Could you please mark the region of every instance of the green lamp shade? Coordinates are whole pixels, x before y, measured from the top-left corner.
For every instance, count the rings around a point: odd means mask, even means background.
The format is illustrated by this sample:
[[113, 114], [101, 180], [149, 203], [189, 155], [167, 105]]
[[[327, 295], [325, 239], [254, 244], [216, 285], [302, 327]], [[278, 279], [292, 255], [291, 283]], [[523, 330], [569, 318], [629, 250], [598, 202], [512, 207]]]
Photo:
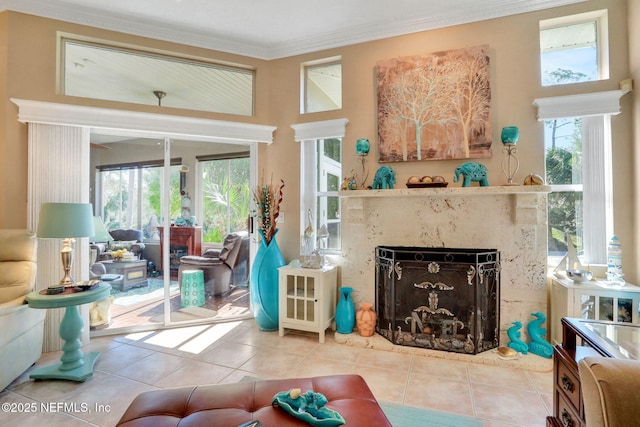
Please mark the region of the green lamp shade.
[[43, 203], [41, 206], [37, 231], [38, 238], [65, 238], [88, 237], [94, 236], [94, 222], [93, 218], [92, 205], [87, 203]]
[[94, 243], [95, 242], [109, 242], [114, 240], [113, 238], [107, 230], [103, 222], [99, 216], [94, 216], [93, 218], [94, 230], [95, 234], [90, 238], [90, 242]]

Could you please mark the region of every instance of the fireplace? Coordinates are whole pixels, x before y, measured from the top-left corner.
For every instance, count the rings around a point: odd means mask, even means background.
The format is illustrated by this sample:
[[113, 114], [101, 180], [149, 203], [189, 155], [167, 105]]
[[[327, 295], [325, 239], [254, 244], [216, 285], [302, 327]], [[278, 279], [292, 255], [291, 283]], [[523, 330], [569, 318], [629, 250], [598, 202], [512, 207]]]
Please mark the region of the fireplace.
[[393, 246], [377, 246], [375, 252], [375, 302], [378, 315], [376, 331], [394, 344], [462, 353], [476, 354], [499, 346], [500, 268], [500, 253], [494, 249], [429, 248]]

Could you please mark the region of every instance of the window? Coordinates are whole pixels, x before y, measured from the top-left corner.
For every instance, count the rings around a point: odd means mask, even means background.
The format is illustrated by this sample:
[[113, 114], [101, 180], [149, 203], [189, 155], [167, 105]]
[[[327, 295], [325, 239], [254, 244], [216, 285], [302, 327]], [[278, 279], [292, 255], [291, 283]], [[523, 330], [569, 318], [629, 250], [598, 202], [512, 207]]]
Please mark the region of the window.
[[[326, 121], [292, 125], [295, 131], [295, 139], [301, 143], [300, 224], [300, 235], [303, 236], [308, 223], [308, 211], [312, 213], [312, 226], [316, 236], [321, 227], [326, 226], [330, 236], [322, 243], [321, 249], [328, 249], [326, 253], [339, 253], [341, 248], [340, 207], [339, 191], [342, 180], [342, 141], [348, 121], [344, 118]], [[303, 244], [301, 240], [301, 253], [305, 254]]]
[[232, 232], [247, 230], [247, 223], [250, 212], [250, 205], [252, 197], [250, 185], [250, 161], [248, 152], [221, 156], [198, 156], [200, 174], [202, 202], [197, 205], [203, 207], [202, 212], [203, 242], [222, 243], [226, 235]]
[[613, 207], [611, 120], [611, 115], [620, 113], [620, 98], [626, 91], [612, 91], [550, 98], [536, 99], [534, 105], [538, 107], [538, 119], [544, 121], [546, 177], [552, 191], [548, 196], [549, 260], [550, 264], [556, 263], [566, 252], [566, 234], [568, 233], [583, 263], [590, 264], [606, 264], [606, 251], [608, 239], [614, 234]]
[[302, 92], [303, 96], [301, 110], [302, 113], [308, 113], [341, 109], [342, 107], [342, 66], [339, 58], [331, 58], [325, 60], [306, 63], [302, 65], [303, 76], [302, 80], [303, 84]]
[[[251, 116], [253, 112], [254, 82], [254, 70], [245, 67], [214, 63], [203, 59], [192, 59], [129, 48], [109, 46], [104, 44], [61, 38], [62, 61], [61, 82], [63, 95], [150, 105], [160, 105], [170, 107]], [[156, 91], [163, 92], [164, 96], [155, 94]]]
[[547, 86], [608, 79], [608, 47], [607, 10], [593, 12], [545, 20], [540, 22], [541, 78], [543, 86]]
[[[161, 218], [161, 189], [163, 170], [162, 161], [151, 161], [126, 164], [99, 166], [96, 179], [96, 186], [101, 189], [99, 193], [102, 218], [108, 230], [127, 228], [142, 229], [145, 238], [159, 239], [159, 235], [150, 235], [146, 226], [152, 217]], [[171, 190], [170, 215], [173, 218], [180, 215], [180, 159], [173, 159], [171, 168], [170, 181]]]

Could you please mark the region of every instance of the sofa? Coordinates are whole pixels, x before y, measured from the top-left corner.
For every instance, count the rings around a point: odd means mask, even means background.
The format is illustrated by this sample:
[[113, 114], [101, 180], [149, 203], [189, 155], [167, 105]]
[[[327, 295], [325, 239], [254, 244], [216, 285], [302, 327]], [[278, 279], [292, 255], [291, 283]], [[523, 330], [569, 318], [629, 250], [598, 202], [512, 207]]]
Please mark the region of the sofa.
[[208, 249], [201, 256], [189, 255], [181, 257], [178, 272], [178, 282], [182, 285], [182, 272], [186, 270], [200, 270], [204, 272], [205, 293], [210, 296], [224, 295], [231, 290], [231, 284], [236, 286], [245, 284], [248, 280], [249, 246], [249, 237], [247, 232], [236, 232], [227, 235], [224, 240], [222, 249]]
[[343, 417], [349, 427], [367, 426], [386, 427], [391, 425], [363, 378], [358, 375], [333, 375], [317, 377], [259, 381], [228, 384], [193, 386], [143, 392], [134, 399], [118, 422], [117, 426], [124, 427], [163, 426], [227, 426], [234, 427], [257, 419], [266, 427], [310, 426], [308, 424], [286, 413], [283, 409], [272, 406], [272, 399], [276, 393], [298, 388], [304, 393], [308, 390], [321, 393], [327, 398], [326, 408], [336, 411]]
[[586, 426], [613, 427], [625, 427], [638, 425], [638, 408], [640, 408], [640, 361], [636, 360], [620, 359], [601, 357], [586, 357], [581, 359], [578, 365], [583, 401]]
[[134, 254], [139, 259], [144, 259], [144, 250], [146, 246], [143, 242], [143, 231], [135, 229], [118, 229], [109, 231], [109, 233], [114, 240], [109, 243], [91, 243], [90, 248], [97, 251], [96, 261], [101, 261], [113, 259], [111, 252], [120, 249], [126, 249]]
[[34, 289], [36, 276], [37, 244], [35, 234], [28, 230], [20, 229], [0, 229], [0, 331], [0, 358], [3, 362], [0, 372], [0, 390], [5, 388], [40, 358], [42, 351], [46, 310], [32, 309], [25, 302], [25, 296]]

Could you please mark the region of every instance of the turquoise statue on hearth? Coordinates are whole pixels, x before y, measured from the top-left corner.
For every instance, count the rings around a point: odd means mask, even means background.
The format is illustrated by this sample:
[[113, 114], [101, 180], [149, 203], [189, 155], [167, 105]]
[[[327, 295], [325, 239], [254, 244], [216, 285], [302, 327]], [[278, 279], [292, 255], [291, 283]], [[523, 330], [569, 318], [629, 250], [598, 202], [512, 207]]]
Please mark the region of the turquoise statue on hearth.
[[546, 329], [541, 326], [546, 320], [546, 316], [540, 312], [530, 314], [536, 318], [528, 323], [527, 327], [527, 331], [531, 340], [529, 344], [529, 350], [530, 352], [545, 358], [552, 358], [554, 350], [552, 345], [545, 340], [546, 334]]
[[522, 328], [522, 324], [520, 321], [516, 321], [511, 323], [514, 325], [507, 330], [507, 334], [511, 341], [510, 341], [507, 346], [523, 354], [528, 354], [528, 345], [523, 341], [520, 338], [521, 335], [520, 330]]

